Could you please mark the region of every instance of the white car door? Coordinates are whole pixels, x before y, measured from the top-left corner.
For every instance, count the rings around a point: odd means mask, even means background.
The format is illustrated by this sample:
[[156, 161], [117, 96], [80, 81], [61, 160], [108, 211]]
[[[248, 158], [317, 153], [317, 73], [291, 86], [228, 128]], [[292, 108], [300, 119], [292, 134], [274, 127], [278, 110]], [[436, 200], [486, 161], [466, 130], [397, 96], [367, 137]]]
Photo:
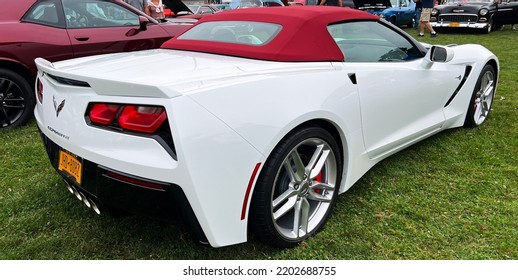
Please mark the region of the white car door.
[[346, 22], [327, 27], [344, 54], [345, 60], [341, 66], [344, 70], [344, 75], [353, 75], [359, 90], [363, 135], [365, 147], [370, 158], [379, 158], [391, 153], [439, 130], [445, 120], [443, 108], [460, 84], [465, 71], [464, 67], [437, 62], [429, 65], [423, 61], [423, 54], [415, 44], [390, 26], [376, 22]]
[[443, 110], [444, 106], [462, 80], [456, 78], [463, 73], [462, 67], [451, 67], [443, 63], [435, 63], [429, 69], [422, 66], [422, 58], [411, 62], [365, 63], [355, 65], [360, 101], [363, 133], [365, 146], [370, 158], [376, 158], [392, 152], [438, 131], [441, 127], [445, 120]]

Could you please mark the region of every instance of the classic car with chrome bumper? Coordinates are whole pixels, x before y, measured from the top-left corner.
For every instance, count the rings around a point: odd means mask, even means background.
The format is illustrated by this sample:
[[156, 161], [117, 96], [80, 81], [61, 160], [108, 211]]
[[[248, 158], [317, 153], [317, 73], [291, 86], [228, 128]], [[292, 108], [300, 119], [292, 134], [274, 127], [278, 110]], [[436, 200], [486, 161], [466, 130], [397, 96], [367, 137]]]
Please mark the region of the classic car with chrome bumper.
[[460, 2], [457, 0], [448, 0], [442, 5], [438, 5], [433, 9], [431, 14], [430, 23], [433, 28], [444, 28], [477, 29], [482, 30], [486, 33], [490, 33], [495, 27], [497, 28], [505, 24], [513, 24], [518, 23], [518, 2], [514, 1], [469, 0]]

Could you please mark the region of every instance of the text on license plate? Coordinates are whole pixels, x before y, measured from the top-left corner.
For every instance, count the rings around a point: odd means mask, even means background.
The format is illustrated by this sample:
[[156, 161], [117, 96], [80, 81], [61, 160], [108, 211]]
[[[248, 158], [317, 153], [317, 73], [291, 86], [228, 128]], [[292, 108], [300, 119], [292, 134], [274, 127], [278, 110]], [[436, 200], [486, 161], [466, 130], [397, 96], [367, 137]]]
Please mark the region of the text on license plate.
[[76, 156], [66, 151], [61, 150], [60, 152], [59, 150], [59, 157], [58, 170], [63, 171], [70, 175], [75, 179], [78, 184], [81, 184], [82, 176], [82, 163], [78, 160]]
[[460, 25], [460, 23], [458, 22], [452, 22], [448, 25], [451, 27], [459, 27]]

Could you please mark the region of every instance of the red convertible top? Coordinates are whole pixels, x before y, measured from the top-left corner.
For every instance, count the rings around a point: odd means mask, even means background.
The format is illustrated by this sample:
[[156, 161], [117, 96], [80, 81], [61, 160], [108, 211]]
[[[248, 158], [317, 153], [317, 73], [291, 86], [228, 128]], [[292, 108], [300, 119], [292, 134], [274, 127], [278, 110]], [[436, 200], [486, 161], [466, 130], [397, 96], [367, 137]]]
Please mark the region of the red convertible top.
[[325, 6], [293, 6], [289, 7], [259, 8], [236, 9], [222, 12], [202, 18], [196, 25], [206, 22], [219, 21], [251, 21], [273, 23], [282, 25], [282, 29], [269, 43], [262, 45], [250, 45], [235, 43], [180, 39], [174, 38], [164, 43], [161, 48], [221, 54], [256, 59], [275, 61], [296, 62], [337, 61], [344, 61], [344, 55], [326, 29], [329, 24], [345, 21], [358, 20], [368, 20], [373, 21], [380, 20], [377, 16], [357, 10], [348, 8]]

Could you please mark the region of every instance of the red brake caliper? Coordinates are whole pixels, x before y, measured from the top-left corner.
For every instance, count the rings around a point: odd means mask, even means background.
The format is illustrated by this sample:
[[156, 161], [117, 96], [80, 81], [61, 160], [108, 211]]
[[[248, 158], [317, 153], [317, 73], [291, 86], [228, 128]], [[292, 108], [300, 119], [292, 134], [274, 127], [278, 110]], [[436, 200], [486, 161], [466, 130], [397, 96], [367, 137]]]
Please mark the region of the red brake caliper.
[[[322, 171], [315, 177], [314, 181], [321, 182], [322, 182]], [[322, 194], [322, 190], [320, 189], [315, 189], [315, 192], [319, 194]]]

